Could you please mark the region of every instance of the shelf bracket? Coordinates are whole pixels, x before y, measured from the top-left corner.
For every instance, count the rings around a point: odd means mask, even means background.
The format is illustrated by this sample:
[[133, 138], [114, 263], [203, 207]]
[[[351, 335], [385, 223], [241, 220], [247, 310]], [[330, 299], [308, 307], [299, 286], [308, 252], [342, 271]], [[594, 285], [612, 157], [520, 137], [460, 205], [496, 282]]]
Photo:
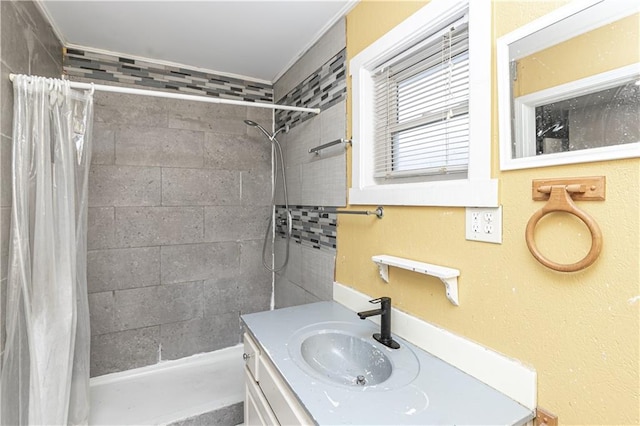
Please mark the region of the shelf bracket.
[[387, 283], [389, 283], [388, 265], [381, 262], [376, 262], [374, 258], [374, 262], [377, 264], [379, 270], [379, 274], [382, 279]]
[[446, 296], [449, 301], [455, 306], [459, 306], [458, 291], [458, 287], [457, 276], [452, 278], [440, 278], [442, 282], [443, 282], [445, 286]]
[[460, 274], [459, 270], [442, 266], [386, 255], [378, 255], [372, 257], [373, 262], [378, 266], [380, 276], [385, 282], [389, 283], [389, 276], [388, 267], [392, 266], [436, 277], [440, 279], [445, 286], [446, 294], [447, 299], [455, 306], [459, 306], [458, 291], [458, 282], [457, 278]]

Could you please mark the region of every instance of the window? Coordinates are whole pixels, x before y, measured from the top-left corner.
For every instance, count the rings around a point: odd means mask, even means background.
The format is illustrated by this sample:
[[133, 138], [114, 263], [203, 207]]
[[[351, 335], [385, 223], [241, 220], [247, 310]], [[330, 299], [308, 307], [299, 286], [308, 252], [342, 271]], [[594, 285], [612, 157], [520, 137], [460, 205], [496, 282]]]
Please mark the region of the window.
[[631, 80], [604, 90], [598, 90], [588, 94], [561, 100], [535, 107], [536, 128], [534, 145], [535, 155], [543, 155], [560, 152], [574, 151], [637, 143], [640, 139], [640, 75], [635, 75]]
[[640, 156], [640, 65], [635, 64], [613, 70], [516, 98], [514, 102], [516, 139], [512, 149], [514, 157], [526, 161], [527, 165], [536, 166], [553, 165], [571, 162], [583, 162]]
[[353, 85], [353, 183], [350, 193], [350, 204], [438, 205], [453, 206], [497, 206], [497, 184], [490, 177], [490, 3], [485, 1], [467, 1], [433, 0], [431, 2], [355, 57], [350, 63]]
[[375, 159], [374, 176], [379, 179], [397, 179], [405, 177], [443, 175], [454, 173], [466, 173], [468, 161], [469, 119], [468, 99], [469, 90], [468, 26], [466, 15], [457, 22], [449, 24], [412, 48], [383, 65], [374, 72], [373, 80], [375, 87]]
[[593, 0], [585, 2], [572, 2], [496, 40], [500, 134], [500, 166], [503, 171], [640, 157], [640, 46], [638, 37], [639, 3], [611, 0]]

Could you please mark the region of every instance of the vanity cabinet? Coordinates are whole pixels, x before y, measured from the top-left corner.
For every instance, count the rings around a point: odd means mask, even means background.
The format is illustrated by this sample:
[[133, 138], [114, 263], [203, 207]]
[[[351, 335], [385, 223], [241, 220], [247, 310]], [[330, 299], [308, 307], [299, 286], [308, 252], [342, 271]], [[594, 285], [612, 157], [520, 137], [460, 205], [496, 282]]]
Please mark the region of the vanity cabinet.
[[[376, 343], [372, 335], [381, 328], [369, 321], [361, 321], [354, 312], [335, 302], [318, 302], [310, 304], [242, 315], [247, 366], [245, 370], [247, 391], [245, 422], [250, 425], [280, 424], [285, 425], [317, 424], [324, 425], [359, 424], [426, 425], [444, 424], [521, 425], [534, 418], [532, 410], [434, 355], [419, 348], [398, 336], [399, 349], [390, 349]], [[509, 383], [510, 390], [520, 396], [535, 397], [535, 374], [510, 360], [491, 355], [488, 349], [461, 340], [458, 336], [444, 337], [435, 333], [432, 326], [419, 326], [405, 314], [396, 312], [409, 333], [424, 331], [441, 342], [480, 357], [487, 366], [480, 369], [474, 357], [474, 371], [493, 375], [499, 366], [500, 385], [514, 378], [518, 383]], [[342, 382], [346, 370], [351, 364], [363, 371], [385, 371], [388, 376], [378, 375], [374, 383]], [[322, 361], [322, 366], [309, 364], [302, 353], [303, 349]], [[338, 352], [344, 361], [324, 362], [324, 354]], [[387, 365], [379, 369], [368, 364], [369, 360]], [[369, 298], [365, 296], [360, 298], [363, 306]], [[326, 341], [327, 336], [336, 337], [332, 342]], [[350, 344], [357, 341], [365, 346]]]
[[285, 382], [266, 354], [262, 353], [259, 346], [249, 334], [244, 333], [245, 387], [244, 424], [249, 426], [284, 425], [310, 425], [315, 424], [309, 415], [299, 402], [294, 394]]

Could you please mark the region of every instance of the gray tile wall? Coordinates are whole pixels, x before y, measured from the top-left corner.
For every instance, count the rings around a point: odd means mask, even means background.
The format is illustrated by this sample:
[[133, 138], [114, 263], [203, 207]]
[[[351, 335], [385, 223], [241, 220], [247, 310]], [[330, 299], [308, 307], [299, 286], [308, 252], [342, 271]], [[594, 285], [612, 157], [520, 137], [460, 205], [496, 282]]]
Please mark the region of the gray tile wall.
[[[172, 101], [96, 92], [96, 101], [90, 195], [88, 268], [92, 330], [92, 376], [128, 369], [232, 345], [239, 341], [238, 314], [268, 309], [271, 295], [271, 278], [261, 266], [261, 240], [269, 215], [270, 148], [259, 133], [241, 123], [246, 117], [269, 127], [272, 113], [262, 109]], [[9, 72], [58, 77], [62, 72], [62, 46], [32, 1], [0, 1], [0, 114], [0, 282], [5, 289], [11, 199], [10, 176], [12, 109], [13, 98]], [[344, 102], [325, 111], [304, 128], [285, 136], [290, 192], [296, 204], [343, 206], [347, 188], [336, 190], [335, 180], [341, 183], [345, 176], [344, 152], [337, 147], [313, 158], [305, 157], [301, 144], [292, 143], [295, 137], [306, 146], [334, 137], [344, 137]], [[334, 254], [293, 246], [289, 266], [278, 277], [275, 295], [278, 307], [330, 298]], [[345, 47], [343, 22], [339, 23], [274, 86], [284, 95]], [[268, 87], [258, 87], [256, 96], [270, 95]], [[328, 186], [322, 176], [334, 179]]]
[[320, 68], [340, 51], [346, 47], [346, 19], [341, 19], [334, 24], [306, 53], [273, 84], [274, 99], [279, 100], [285, 97], [293, 91], [301, 83]]
[[[343, 49], [325, 63], [317, 70], [309, 76], [293, 90], [283, 98], [279, 99], [277, 103], [284, 105], [304, 106], [308, 108], [318, 108], [323, 111], [346, 99], [346, 49]], [[315, 113], [294, 111], [276, 110], [275, 117], [277, 129], [286, 125], [294, 127], [315, 116]]]
[[9, 73], [24, 74], [34, 74], [50, 77], [59, 77], [62, 72], [62, 46], [48, 23], [32, 1], [0, 1], [0, 172], [0, 316], [2, 323], [0, 327], [0, 351], [3, 347], [5, 327], [4, 322], [5, 295], [7, 272], [10, 220], [11, 194], [11, 170], [13, 99], [13, 87], [9, 79]]
[[[337, 22], [290, 68], [274, 83], [273, 87], [275, 103], [281, 104], [319, 108], [324, 111], [342, 100], [346, 99], [346, 20], [342, 19]], [[276, 127], [279, 128], [286, 124], [294, 127], [315, 116], [311, 113], [276, 110]]]
[[[346, 181], [346, 149], [344, 144], [335, 145], [319, 152], [310, 154], [309, 149], [346, 136], [346, 101], [344, 100], [300, 124], [278, 138], [282, 145], [284, 154], [289, 204], [304, 206], [345, 206], [347, 190]], [[278, 181], [276, 202], [284, 205], [284, 199], [280, 183]]]
[[261, 265], [262, 240], [270, 213], [270, 179], [270, 146], [262, 135], [243, 123], [243, 119], [252, 119], [268, 127], [273, 117], [270, 110], [96, 92], [94, 151], [90, 178], [88, 278], [92, 335], [91, 376], [133, 368], [234, 345], [240, 341], [239, 314], [269, 309], [271, 297], [271, 276]]
[[[289, 260], [286, 268], [275, 276], [275, 307], [278, 308], [331, 299], [335, 265], [335, 214], [328, 214], [324, 224], [310, 216], [318, 217], [317, 207], [337, 207], [346, 205], [346, 153], [344, 145], [338, 145], [324, 150], [317, 154], [308, 154], [309, 149], [346, 136], [346, 101], [342, 90], [346, 87], [343, 56], [346, 43], [344, 21], [340, 21], [321, 38], [316, 45], [274, 84], [274, 91], [280, 104], [291, 102], [301, 106], [321, 106], [321, 114], [300, 117], [280, 113], [278, 122], [292, 123], [291, 131], [278, 137], [283, 145], [289, 204], [300, 218], [294, 220], [295, 234], [289, 243]], [[276, 242], [276, 265], [283, 264], [287, 241], [279, 237]], [[277, 188], [277, 204], [285, 204], [279, 182]]]
[[[292, 240], [290, 243], [289, 260], [285, 268], [276, 274], [275, 289], [275, 307], [279, 308], [326, 300], [332, 300], [332, 287], [334, 279], [335, 259], [335, 253], [323, 251], [299, 244]], [[282, 264], [285, 255], [286, 241], [283, 237], [276, 240], [276, 264]]]
[[[336, 249], [337, 225], [337, 215], [334, 208], [324, 208], [304, 206], [289, 206], [289, 212], [292, 220], [291, 229], [291, 237], [296, 243], [335, 254]], [[283, 206], [277, 206], [276, 211], [276, 222], [278, 223], [276, 229], [278, 236], [286, 238], [287, 209]]]
[[138, 59], [78, 48], [67, 48], [64, 60], [64, 70], [72, 79], [85, 78], [105, 83], [134, 86], [166, 91], [207, 96], [213, 96], [227, 99], [242, 100], [257, 102], [273, 102], [273, 88], [269, 82], [241, 79], [213, 73], [206, 73], [193, 68], [178, 67], [150, 62]]

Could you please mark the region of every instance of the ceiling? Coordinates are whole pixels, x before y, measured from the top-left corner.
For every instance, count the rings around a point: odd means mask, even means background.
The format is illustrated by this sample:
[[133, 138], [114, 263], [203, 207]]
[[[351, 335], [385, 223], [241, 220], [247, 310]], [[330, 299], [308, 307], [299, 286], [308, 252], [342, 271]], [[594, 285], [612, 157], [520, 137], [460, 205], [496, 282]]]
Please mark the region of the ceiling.
[[271, 82], [275, 81], [286, 70], [333, 24], [355, 5], [358, 0], [341, 0], [249, 1], [239, 0], [217, 1], [96, 1], [92, 0], [74, 1], [40, 0], [40, 5], [66, 46], [104, 50], [118, 54], [174, 63]]

